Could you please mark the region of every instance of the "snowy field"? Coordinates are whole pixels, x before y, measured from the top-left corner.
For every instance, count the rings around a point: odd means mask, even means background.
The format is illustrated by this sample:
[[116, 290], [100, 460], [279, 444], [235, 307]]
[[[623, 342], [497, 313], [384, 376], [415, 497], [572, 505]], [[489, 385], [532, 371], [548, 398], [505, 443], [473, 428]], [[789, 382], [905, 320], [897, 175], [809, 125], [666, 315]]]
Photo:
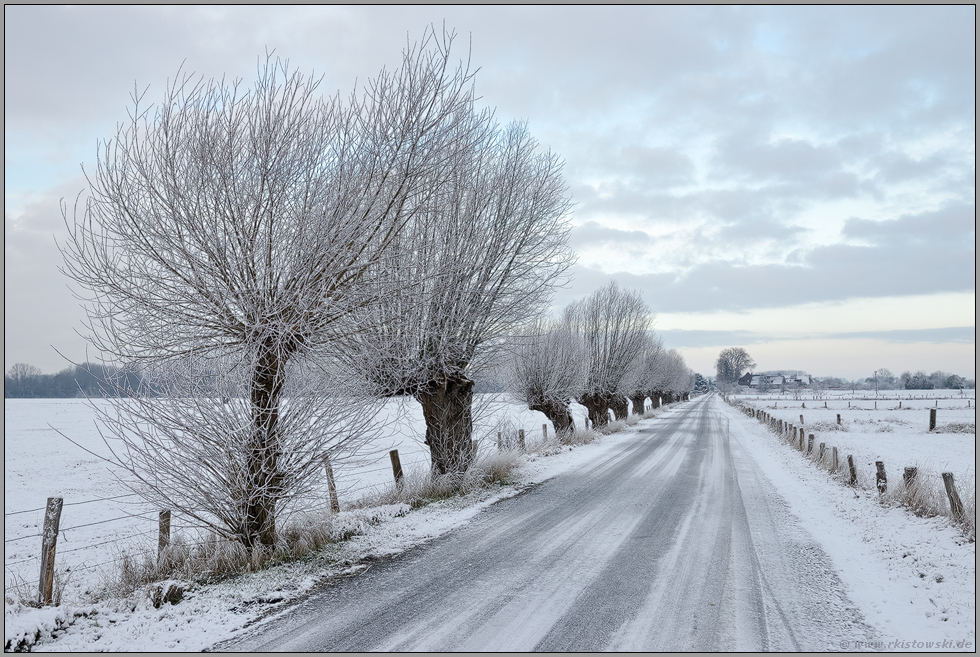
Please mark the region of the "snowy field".
[[[65, 601], [79, 602], [97, 592], [105, 576], [116, 568], [123, 552], [155, 551], [159, 508], [150, 508], [120, 482], [111, 468], [97, 456], [109, 454], [96, 426], [94, 412], [85, 400], [43, 399], [5, 399], [5, 489], [4, 502], [5, 538], [5, 591], [23, 588], [36, 592], [44, 508], [47, 497], [62, 497], [64, 501], [55, 565], [66, 575]], [[378, 420], [386, 425], [383, 437], [333, 459], [333, 468], [342, 508], [358, 499], [380, 491], [393, 481], [389, 450], [397, 449], [406, 476], [427, 471], [429, 462], [420, 407], [414, 400], [388, 400], [379, 411]], [[482, 450], [496, 450], [497, 432], [503, 432], [504, 440], [516, 443], [517, 429], [524, 428], [530, 446], [542, 438], [542, 425], [547, 423], [550, 436], [554, 430], [544, 415], [513, 403], [504, 395], [477, 395], [474, 403], [476, 432]], [[324, 477], [321, 497], [305, 501], [304, 512], [328, 510], [329, 501]], [[186, 520], [174, 515], [172, 532], [189, 531]], [[575, 405], [574, 416], [581, 425], [586, 409]]]
[[[853, 455], [858, 469], [859, 482], [865, 485], [874, 481], [877, 461], [883, 461], [889, 481], [900, 481], [905, 467], [918, 467], [920, 475], [938, 480], [942, 472], [952, 472], [962, 496], [972, 495], [976, 487], [976, 390], [952, 391], [945, 390], [923, 391], [879, 391], [876, 399], [874, 391], [827, 391], [796, 396], [792, 394], [730, 394], [729, 400], [765, 410], [773, 417], [804, 428], [807, 434], [814, 433], [816, 445], [824, 441], [829, 449], [836, 445], [843, 461], [849, 453]], [[930, 409], [936, 409], [937, 429], [929, 432]], [[842, 424], [837, 424], [838, 414]]]

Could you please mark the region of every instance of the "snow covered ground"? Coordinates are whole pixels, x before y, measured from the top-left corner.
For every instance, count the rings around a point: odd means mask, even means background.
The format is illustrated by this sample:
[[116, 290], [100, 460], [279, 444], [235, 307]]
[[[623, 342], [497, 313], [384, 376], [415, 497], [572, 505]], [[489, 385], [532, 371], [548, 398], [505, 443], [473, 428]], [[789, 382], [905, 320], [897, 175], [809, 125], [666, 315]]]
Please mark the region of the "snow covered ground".
[[[361, 533], [315, 557], [223, 583], [190, 589], [179, 604], [154, 608], [148, 596], [138, 594], [124, 600], [86, 602], [85, 593], [98, 587], [99, 560], [108, 562], [126, 542], [112, 542], [69, 553], [71, 548], [126, 534], [112, 522], [89, 524], [122, 513], [146, 527], [147, 536], [125, 539], [154, 541], [155, 510], [121, 504], [129, 498], [66, 506], [73, 502], [125, 494], [107, 475], [103, 464], [46, 427], [48, 422], [80, 441], [97, 437], [82, 402], [56, 400], [5, 401], [5, 646], [22, 639], [36, 650], [202, 650], [231, 637], [246, 626], [283, 610], [331, 577], [348, 577], [370, 567], [371, 559], [398, 552], [460, 526], [493, 502], [520, 492], [524, 487], [601, 457], [629, 433], [613, 434], [591, 444], [546, 457], [528, 456], [515, 484], [437, 503], [412, 511], [403, 505], [343, 512], [336, 521], [358, 529]], [[881, 645], [841, 645], [841, 649], [929, 649], [976, 650], [975, 547], [945, 518], [920, 519], [899, 508], [881, 506], [871, 492], [844, 488], [780, 441], [762, 425], [719, 401], [716, 411], [728, 420], [732, 436], [766, 472], [802, 523], [825, 548], [862, 611], [881, 639]], [[66, 503], [61, 526], [72, 528], [59, 546], [59, 564], [73, 567], [63, 607], [35, 610], [10, 603], [15, 572], [36, 590], [36, 564], [7, 564], [31, 557], [38, 548], [38, 512], [10, 514], [43, 506], [45, 496], [64, 494]], [[402, 410], [399, 428], [369, 457], [337, 467], [343, 502], [391, 478], [386, 462], [388, 446], [404, 450], [401, 461], [421, 465], [424, 454], [417, 438], [421, 424], [413, 409]], [[484, 450], [495, 442], [497, 426], [526, 427], [530, 440], [539, 433], [544, 417], [513, 405], [498, 404], [481, 426]], [[975, 465], [975, 448], [961, 455], [960, 464]], [[32, 530], [34, 539], [6, 542]], [[799, 414], [796, 408], [787, 408], [787, 419]], [[956, 434], [974, 443], [974, 434]]]
[[[976, 548], [947, 517], [919, 518], [901, 508], [879, 504], [874, 490], [846, 488], [780, 440], [757, 421], [731, 409], [731, 438], [738, 441], [767, 472], [801, 521], [827, 550], [868, 622], [880, 633], [875, 646], [841, 645], [842, 650], [976, 650]], [[890, 440], [908, 425], [896, 424], [893, 432], [859, 433], [851, 445], [909, 466], [916, 435], [926, 441], [945, 440], [951, 436], [929, 434], [916, 427], [905, 432], [905, 441]], [[975, 477], [975, 434], [956, 434], [954, 441], [939, 444], [956, 451], [955, 457], [947, 457], [934, 444], [922, 447], [915, 453], [931, 459], [919, 463], [948, 463]], [[801, 407], [802, 401], [754, 397], [752, 404], [790, 422], [802, 412], [816, 420], [822, 410]], [[858, 412], [852, 399], [852, 416], [847, 416], [847, 398], [829, 402], [827, 414], [841, 413], [852, 420], [869, 419], [874, 399], [863, 401], [866, 411]], [[939, 403], [944, 415], [956, 411], [966, 418], [964, 398]], [[922, 401], [916, 415], [921, 418], [925, 406], [934, 406], [935, 399]], [[847, 432], [833, 432], [838, 445]], [[879, 401], [880, 413], [891, 413]]]
[[[829, 449], [836, 445], [842, 460], [849, 454], [854, 456], [859, 482], [865, 488], [874, 487], [876, 461], [883, 461], [889, 482], [900, 482], [905, 467], [917, 467], [920, 477], [938, 487], [942, 472], [952, 472], [962, 498], [975, 496], [976, 480], [976, 390], [901, 391], [880, 391], [876, 399], [874, 391], [824, 393], [815, 400], [811, 394], [795, 400], [792, 395], [733, 395], [728, 398], [734, 403], [742, 403], [767, 412], [773, 417], [804, 428], [807, 434], [814, 433], [816, 445], [824, 441]], [[937, 425], [936, 431], [929, 432], [930, 409], [936, 409]]]

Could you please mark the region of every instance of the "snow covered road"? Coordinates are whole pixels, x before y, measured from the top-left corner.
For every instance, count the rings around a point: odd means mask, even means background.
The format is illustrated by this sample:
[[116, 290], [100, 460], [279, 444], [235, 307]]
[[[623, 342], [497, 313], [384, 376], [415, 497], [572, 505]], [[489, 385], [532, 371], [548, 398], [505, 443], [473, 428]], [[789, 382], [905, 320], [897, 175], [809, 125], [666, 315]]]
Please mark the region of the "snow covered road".
[[876, 638], [846, 594], [829, 557], [799, 523], [755, 461], [728, 433], [726, 413], [717, 397], [709, 395], [643, 424], [637, 433], [618, 442], [603, 458], [546, 481], [521, 495], [497, 503], [451, 534], [376, 564], [361, 576], [341, 580], [317, 593], [289, 613], [217, 648], [238, 650], [337, 651], [398, 650], [458, 651], [539, 650], [832, 650], [847, 646], [844, 642]]

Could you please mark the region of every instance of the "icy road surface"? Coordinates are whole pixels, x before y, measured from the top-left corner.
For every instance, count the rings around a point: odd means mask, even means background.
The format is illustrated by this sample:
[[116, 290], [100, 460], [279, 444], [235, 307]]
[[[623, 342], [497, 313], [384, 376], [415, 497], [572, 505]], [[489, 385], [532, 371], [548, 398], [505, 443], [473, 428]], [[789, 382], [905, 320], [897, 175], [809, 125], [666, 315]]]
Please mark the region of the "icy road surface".
[[277, 651], [582, 651], [615, 650], [687, 651], [838, 650], [843, 640], [875, 638], [848, 597], [826, 554], [794, 518], [765, 475], [729, 433], [713, 395], [683, 406], [652, 421], [605, 459], [554, 478], [517, 497], [499, 502], [454, 533], [376, 564], [364, 574], [337, 583], [316, 594], [289, 613], [218, 649]]

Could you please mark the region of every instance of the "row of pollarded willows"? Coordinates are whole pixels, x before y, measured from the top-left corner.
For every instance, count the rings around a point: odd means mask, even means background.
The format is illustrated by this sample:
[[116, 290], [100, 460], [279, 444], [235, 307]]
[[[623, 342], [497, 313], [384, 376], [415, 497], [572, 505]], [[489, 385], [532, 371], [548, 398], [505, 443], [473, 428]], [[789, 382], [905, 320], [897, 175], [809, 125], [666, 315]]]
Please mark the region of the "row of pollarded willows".
[[[965, 501], [961, 496], [952, 473], [944, 472], [939, 476], [920, 473], [919, 468], [911, 465], [904, 468], [901, 482], [888, 482], [884, 461], [877, 461], [874, 477], [861, 476], [852, 456], [839, 454], [837, 447], [818, 441], [818, 436], [807, 431], [805, 427], [776, 418], [766, 411], [746, 405], [739, 405], [742, 411], [761, 422], [784, 442], [801, 453], [818, 467], [828, 471], [834, 479], [849, 486], [876, 490], [882, 502], [903, 506], [917, 515], [925, 517], [946, 516], [959, 525], [970, 540], [976, 540], [976, 517], [975, 490], [968, 490]], [[842, 420], [838, 414], [838, 426]], [[932, 427], [935, 421], [933, 414]]]
[[687, 398], [693, 389], [694, 375], [678, 352], [663, 348], [662, 342], [652, 329], [654, 316], [637, 291], [621, 289], [614, 281], [581, 301], [569, 304], [558, 320], [540, 320], [528, 326], [525, 333], [517, 338], [506, 376], [514, 395], [531, 409], [543, 412], [559, 433], [575, 430], [569, 404], [575, 400], [588, 410], [587, 423], [599, 430], [611, 421], [610, 412], [616, 421], [626, 421], [630, 414], [643, 415], [648, 397], [653, 408]]
[[119, 378], [109, 382], [126, 396], [95, 408], [112, 452], [109, 458], [149, 503], [183, 513], [248, 552], [275, 548], [292, 500], [302, 499], [322, 476], [321, 459], [371, 439], [377, 398], [410, 394], [422, 404], [434, 476], [462, 477], [471, 466], [473, 372], [516, 327], [541, 314], [574, 262], [569, 240], [571, 203], [558, 155], [541, 150], [524, 123], [498, 124], [491, 108], [479, 109], [470, 61], [452, 56], [455, 34], [431, 30], [404, 51], [400, 68], [382, 71], [347, 98], [319, 93], [319, 83], [271, 57], [258, 67], [258, 79], [248, 90], [239, 82], [180, 73], [154, 109], [139, 95], [113, 139], [103, 143], [95, 166], [87, 169], [88, 196], [63, 212], [71, 235], [63, 246], [64, 268], [85, 303], [89, 341], [108, 361], [134, 365], [146, 386], [135, 389]]

